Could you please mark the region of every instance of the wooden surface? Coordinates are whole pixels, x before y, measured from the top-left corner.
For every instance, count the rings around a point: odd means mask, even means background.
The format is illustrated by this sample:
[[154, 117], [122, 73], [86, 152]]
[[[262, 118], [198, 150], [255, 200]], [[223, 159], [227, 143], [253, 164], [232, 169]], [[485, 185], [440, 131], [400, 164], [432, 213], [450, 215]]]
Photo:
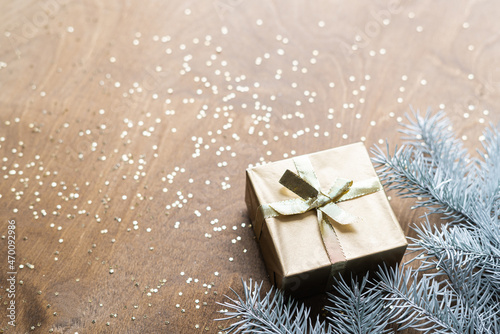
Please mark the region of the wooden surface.
[[[2, 1], [0, 16], [0, 231], [1, 327], [8, 333], [216, 333], [226, 324], [214, 321], [231, 287], [241, 292], [241, 278], [263, 281], [269, 287], [263, 262], [249, 224], [244, 200], [245, 170], [248, 166], [364, 140], [368, 148], [387, 139], [393, 145], [400, 142], [396, 123], [410, 108], [445, 110], [469, 148], [479, 147], [481, 131], [488, 122], [500, 122], [500, 7], [493, 1], [450, 2], [442, 1], [256, 1], [234, 0], [184, 1], [104, 1], [44, 0], [36, 1]], [[16, 328], [7, 325], [8, 220], [16, 221]], [[418, 212], [409, 210], [412, 203], [392, 196], [392, 206], [406, 233], [412, 235], [408, 225], [421, 220]]]

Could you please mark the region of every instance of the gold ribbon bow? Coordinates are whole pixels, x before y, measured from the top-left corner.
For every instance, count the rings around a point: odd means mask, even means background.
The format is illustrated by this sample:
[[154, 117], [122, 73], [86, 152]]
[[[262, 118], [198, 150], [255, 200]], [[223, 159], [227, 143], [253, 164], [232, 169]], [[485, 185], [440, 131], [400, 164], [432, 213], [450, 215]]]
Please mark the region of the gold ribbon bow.
[[313, 209], [316, 209], [318, 221], [322, 236], [324, 235], [324, 226], [330, 222], [323, 215], [340, 224], [345, 225], [357, 222], [362, 220], [361, 218], [353, 215], [339, 207], [337, 203], [374, 193], [382, 189], [379, 179], [375, 177], [360, 181], [354, 182], [350, 180], [342, 178], [337, 178], [333, 185], [327, 193], [322, 193], [319, 181], [315, 173], [311, 163], [307, 156], [301, 156], [293, 159], [298, 175], [288, 170], [286, 170], [279, 182], [294, 193], [301, 197], [288, 200], [261, 205], [260, 209], [265, 219], [282, 215], [292, 215], [304, 213]]

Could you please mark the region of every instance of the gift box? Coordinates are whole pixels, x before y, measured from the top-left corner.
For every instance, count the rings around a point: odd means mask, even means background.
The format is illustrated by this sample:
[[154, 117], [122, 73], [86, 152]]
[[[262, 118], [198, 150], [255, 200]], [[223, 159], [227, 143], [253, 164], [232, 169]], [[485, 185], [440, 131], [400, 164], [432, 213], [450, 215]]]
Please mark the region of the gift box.
[[389, 204], [388, 200], [372, 165], [364, 144], [357, 143], [246, 169], [247, 179], [245, 201], [271, 282], [278, 288], [298, 296], [305, 296], [330, 290], [335, 275], [363, 274], [384, 264], [392, 266], [400, 262], [407, 246], [404, 234]]

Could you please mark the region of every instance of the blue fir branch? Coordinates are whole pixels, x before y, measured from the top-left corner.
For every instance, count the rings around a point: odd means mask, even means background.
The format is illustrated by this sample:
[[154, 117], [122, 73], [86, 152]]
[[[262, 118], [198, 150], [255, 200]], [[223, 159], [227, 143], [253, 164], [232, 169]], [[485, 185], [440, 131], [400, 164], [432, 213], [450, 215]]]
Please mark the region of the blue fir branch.
[[295, 302], [292, 298], [288, 298], [280, 291], [276, 291], [270, 290], [261, 298], [262, 282], [260, 284], [254, 283], [250, 280], [249, 284], [243, 281], [244, 293], [244, 298], [240, 297], [234, 290], [232, 290], [236, 295], [236, 300], [226, 296], [230, 300], [219, 304], [228, 309], [223, 311], [226, 317], [218, 320], [236, 319], [237, 321], [224, 330], [228, 333], [248, 333], [297, 334], [301, 333], [322, 334], [330, 333], [326, 324], [318, 319], [313, 323], [309, 317], [310, 309], [299, 303]]
[[483, 205], [486, 212], [490, 212], [494, 216], [498, 217], [500, 213], [500, 136], [498, 130], [491, 124], [483, 133], [484, 140], [482, 141], [483, 151], [478, 151], [482, 159], [477, 159], [478, 169], [484, 172], [478, 176], [488, 176], [480, 180], [484, 188], [478, 195], [480, 196], [479, 202]]
[[332, 325], [332, 332], [342, 334], [382, 334], [392, 332], [388, 328], [390, 317], [390, 313], [385, 310], [389, 304], [382, 298], [384, 293], [378, 286], [368, 281], [368, 275], [359, 280], [352, 278], [349, 284], [341, 277], [334, 282], [335, 294], [329, 293], [329, 305], [324, 308], [330, 313], [328, 319]]
[[385, 300], [381, 298], [384, 291], [369, 283], [367, 275], [359, 281], [353, 278], [349, 285], [341, 278], [335, 280], [335, 294], [329, 294], [329, 305], [324, 308], [330, 313], [328, 317], [329, 323], [321, 322], [318, 318], [313, 324], [309, 316], [309, 309], [287, 297], [281, 292], [271, 290], [261, 297], [262, 284], [243, 282], [244, 290], [243, 298], [236, 294], [236, 299], [226, 297], [230, 300], [220, 304], [227, 309], [220, 311], [227, 316], [219, 320], [238, 319], [224, 330], [228, 333], [276, 333], [345, 334], [381, 334], [390, 333], [388, 326], [390, 314], [384, 310], [387, 306]]
[[477, 296], [475, 307], [471, 307], [464, 295], [455, 290], [448, 281], [435, 280], [431, 275], [419, 277], [418, 272], [410, 268], [404, 269], [385, 268], [378, 273], [380, 278], [379, 287], [388, 294], [383, 297], [389, 304], [391, 323], [396, 323], [400, 325], [400, 329], [413, 328], [426, 333], [494, 333], [490, 330], [496, 326], [498, 311], [487, 309], [481, 305], [489, 296]]
[[412, 198], [416, 199], [416, 203], [415, 208], [420, 207], [426, 207], [430, 209], [430, 213], [435, 213], [440, 214], [454, 222], [470, 219], [464, 205], [467, 201], [469, 196], [468, 192], [463, 192], [462, 181], [465, 175], [458, 175], [452, 178], [437, 165], [433, 162], [427, 162], [428, 158], [423, 155], [423, 153], [410, 146], [401, 146], [398, 150], [397, 146], [393, 157], [387, 152], [387, 156], [378, 146], [371, 150], [375, 155], [373, 161], [380, 177], [387, 190], [395, 190], [397, 194], [405, 198]]
[[457, 139], [451, 130], [452, 126], [445, 116], [444, 112], [439, 112], [433, 115], [428, 110], [423, 117], [418, 110], [412, 116], [406, 115], [407, 122], [400, 125], [404, 128], [400, 131], [404, 134], [403, 139], [406, 144], [412, 147], [427, 157], [426, 162], [430, 165], [440, 166], [440, 168], [446, 175], [453, 176], [459, 174], [465, 174], [471, 162], [471, 158], [466, 149], [464, 149], [462, 141]]
[[455, 312], [459, 309], [457, 316], [467, 319], [468, 327], [464, 327], [451, 317], [440, 326], [447, 332], [451, 330], [441, 326], [445, 324], [451, 325], [459, 332], [494, 333], [499, 325], [498, 315], [500, 311], [500, 223], [499, 219], [500, 193], [500, 143], [499, 128], [491, 125], [484, 130], [482, 144], [483, 150], [478, 152], [480, 158], [472, 158], [462, 144], [450, 130], [451, 125], [442, 112], [432, 115], [428, 112], [422, 117], [418, 111], [407, 117], [408, 123], [403, 125], [405, 147], [401, 148], [391, 157], [387, 147], [387, 155], [377, 146], [373, 151], [375, 155], [374, 160], [384, 184], [404, 196], [417, 199], [417, 206], [430, 207], [430, 213], [438, 213], [449, 219], [449, 223], [444, 223], [439, 227], [431, 227], [427, 220], [419, 227], [413, 227], [417, 234], [417, 238], [409, 238], [412, 244], [408, 250], [421, 253], [416, 257], [422, 261], [416, 272], [427, 272], [419, 282], [423, 284], [445, 279], [447, 295], [441, 295], [437, 292], [430, 300], [446, 301], [448, 297], [454, 296], [449, 307], [447, 303], [442, 304], [444, 309]]
[[488, 238], [483, 235], [483, 229], [479, 228], [473, 229], [464, 228], [459, 226], [444, 224], [440, 227], [432, 227], [427, 219], [422, 226], [413, 227], [417, 234], [417, 238], [408, 238], [411, 242], [409, 251], [417, 252], [421, 253], [416, 258], [422, 260], [419, 270], [424, 271], [435, 269], [440, 273], [444, 273], [451, 279], [454, 273], [462, 273], [466, 271], [462, 270], [457, 270], [457, 268], [471, 268], [481, 271], [484, 279], [485, 284], [494, 286], [497, 296], [500, 296], [500, 282], [499, 278], [500, 268], [500, 248], [496, 245], [490, 243]]
[[413, 328], [424, 333], [500, 333], [500, 127], [491, 125], [483, 131], [482, 148], [472, 157], [454, 134], [450, 123], [442, 111], [435, 114], [414, 111], [402, 126], [404, 144], [391, 155], [388, 144], [385, 152], [375, 145], [372, 160], [385, 187], [404, 197], [415, 199], [415, 207], [427, 207], [429, 214], [440, 214], [446, 220], [438, 226], [432, 226], [426, 218], [422, 224], [413, 227], [417, 237], [410, 239], [409, 251], [417, 254], [412, 261], [415, 268], [406, 265], [400, 268], [379, 268], [377, 280], [369, 280], [367, 276], [359, 279], [353, 278], [348, 282], [341, 278], [336, 280], [329, 298], [327, 322], [317, 319], [313, 322], [309, 317], [309, 309], [287, 297], [280, 291], [269, 291], [262, 297], [262, 284], [244, 284], [244, 295], [222, 303], [226, 317], [235, 321], [228, 328], [228, 333], [320, 333], [351, 334], [390, 333], [390, 325], [397, 325], [399, 329]]

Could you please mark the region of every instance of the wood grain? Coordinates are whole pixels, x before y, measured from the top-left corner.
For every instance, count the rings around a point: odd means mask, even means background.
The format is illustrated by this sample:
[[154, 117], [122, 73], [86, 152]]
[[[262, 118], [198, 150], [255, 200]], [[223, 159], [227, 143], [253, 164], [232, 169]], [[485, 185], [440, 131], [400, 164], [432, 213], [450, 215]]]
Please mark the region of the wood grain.
[[[253, 279], [269, 286], [261, 255], [251, 230], [244, 202], [245, 170], [248, 166], [364, 140], [368, 148], [387, 139], [392, 146], [402, 143], [396, 125], [410, 109], [444, 109], [468, 148], [479, 148], [481, 131], [487, 124], [500, 122], [500, 64], [499, 21], [500, 7], [493, 1], [430, 2], [392, 1], [335, 2], [215, 0], [207, 1], [119, 1], [33, 0], [21, 2], [2, 1], [0, 48], [0, 153], [2, 160], [0, 191], [0, 269], [2, 312], [0, 327], [7, 333], [216, 333], [228, 323], [214, 321], [231, 287], [241, 292], [241, 280]], [[7, 325], [6, 308], [10, 300], [6, 291], [9, 219], [16, 221], [16, 328]], [[411, 211], [412, 202], [392, 195], [391, 204], [407, 236], [415, 236], [410, 227], [424, 211]], [[318, 311], [324, 301], [324, 295], [306, 301]]]

